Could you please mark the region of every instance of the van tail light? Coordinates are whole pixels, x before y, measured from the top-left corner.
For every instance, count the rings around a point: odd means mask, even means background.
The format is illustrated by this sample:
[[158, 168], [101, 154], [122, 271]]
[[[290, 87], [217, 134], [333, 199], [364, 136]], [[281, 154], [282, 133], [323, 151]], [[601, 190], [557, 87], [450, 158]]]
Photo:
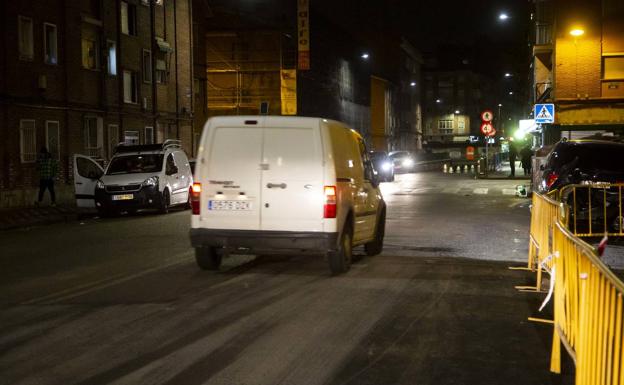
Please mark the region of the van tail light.
[[555, 182], [558, 179], [559, 175], [553, 172], [549, 174], [546, 183], [548, 188], [550, 188]]
[[197, 182], [195, 182], [192, 186], [190, 191], [191, 195], [191, 202], [192, 214], [195, 215], [199, 215], [200, 213], [200, 205], [201, 187], [201, 183]]
[[336, 186], [324, 186], [324, 196], [325, 200], [324, 205], [324, 218], [336, 218], [337, 207], [336, 202], [337, 202], [336, 197]]

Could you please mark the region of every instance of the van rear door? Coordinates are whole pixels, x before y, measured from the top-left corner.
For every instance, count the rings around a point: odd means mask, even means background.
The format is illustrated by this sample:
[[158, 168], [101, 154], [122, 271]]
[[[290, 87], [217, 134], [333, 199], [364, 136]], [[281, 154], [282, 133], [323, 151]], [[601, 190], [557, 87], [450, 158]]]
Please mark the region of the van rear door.
[[320, 134], [320, 128], [317, 123], [311, 123], [308, 127], [273, 127], [265, 126], [264, 131], [264, 140], [263, 163], [265, 169], [262, 173], [262, 186], [261, 229], [277, 231], [323, 231], [323, 159]]
[[200, 214], [200, 219], [207, 228], [251, 230], [260, 230], [260, 196], [262, 145], [262, 128], [257, 126], [243, 126], [241, 127], [214, 127], [211, 132], [212, 138], [208, 141], [210, 148], [207, 149], [209, 154], [201, 168], [202, 175], [198, 175], [199, 179], [203, 181]]

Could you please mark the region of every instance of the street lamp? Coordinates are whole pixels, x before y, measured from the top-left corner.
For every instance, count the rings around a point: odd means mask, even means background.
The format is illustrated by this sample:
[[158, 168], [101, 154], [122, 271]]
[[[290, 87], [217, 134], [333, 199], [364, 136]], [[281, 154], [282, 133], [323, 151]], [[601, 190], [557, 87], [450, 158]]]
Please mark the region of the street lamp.
[[438, 103], [438, 104], [442, 102], [442, 100], [440, 99], [436, 99], [436, 103]]
[[366, 53], [362, 53], [361, 58], [365, 60], [369, 59], [369, 54], [365, 52]]
[[505, 21], [509, 19], [509, 15], [507, 15], [507, 14], [503, 12], [504, 13], [500, 13], [498, 17], [500, 21]]
[[512, 74], [510, 73], [505, 73], [504, 76], [506, 78], [512, 77]]
[[579, 37], [583, 35], [584, 35], [585, 31], [583, 29], [579, 28], [574, 28], [576, 29], [572, 29], [569, 33], [571, 33], [569, 34], [575, 37]]
[[513, 91], [509, 91], [508, 95], [509, 93], [509, 95], [513, 95]]
[[410, 84], [411, 88], [412, 87], [416, 86], [416, 82], [412, 81]]
[[455, 114], [460, 114], [460, 110], [455, 110]]

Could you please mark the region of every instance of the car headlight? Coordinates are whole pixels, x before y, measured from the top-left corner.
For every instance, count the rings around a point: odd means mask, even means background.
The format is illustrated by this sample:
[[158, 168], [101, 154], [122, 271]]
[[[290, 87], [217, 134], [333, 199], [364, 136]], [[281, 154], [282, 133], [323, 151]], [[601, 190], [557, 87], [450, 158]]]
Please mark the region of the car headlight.
[[414, 161], [410, 158], [405, 158], [402, 162], [402, 166], [405, 167], [412, 167], [414, 165]]
[[105, 188], [104, 184], [101, 180], [97, 180], [95, 187], [97, 189], [103, 189]]
[[381, 169], [384, 171], [388, 171], [392, 169], [393, 165], [393, 164], [389, 162], [385, 162], [381, 165]]
[[142, 184], [142, 186], [148, 187], [153, 186], [157, 186], [158, 184], [158, 178], [156, 175], [145, 180]]

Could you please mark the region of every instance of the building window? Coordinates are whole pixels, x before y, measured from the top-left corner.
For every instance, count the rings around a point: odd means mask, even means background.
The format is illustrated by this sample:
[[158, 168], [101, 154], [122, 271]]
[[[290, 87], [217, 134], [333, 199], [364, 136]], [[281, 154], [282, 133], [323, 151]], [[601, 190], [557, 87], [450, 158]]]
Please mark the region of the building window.
[[440, 131], [449, 129], [452, 130], [453, 128], [453, 120], [439, 120], [438, 123], [438, 128]]
[[109, 75], [117, 75], [117, 68], [116, 47], [116, 42], [111, 40], [107, 40], [107, 71]]
[[90, 116], [84, 118], [84, 146], [86, 155], [94, 157], [102, 157], [102, 118]]
[[99, 49], [96, 38], [94, 39], [83, 37], [82, 40], [82, 64], [83, 68], [92, 70], [96, 70], [100, 67], [98, 66], [99, 60]]
[[153, 144], [154, 142], [154, 130], [152, 126], [146, 126], [145, 129], [145, 144]]
[[53, 157], [60, 161], [60, 125], [58, 121], [46, 121], [46, 147]]
[[136, 12], [136, 6], [123, 1], [121, 3], [121, 23], [122, 33], [128, 35], [135, 36], [137, 35]]
[[18, 36], [19, 58], [21, 60], [25, 60], [32, 61], [34, 57], [33, 38], [33, 20], [30, 18], [22, 16], [18, 16]]
[[119, 130], [118, 125], [117, 125], [112, 124], [108, 125], [108, 148], [109, 160], [113, 155], [116, 147], [119, 143]]
[[152, 81], [152, 58], [151, 51], [149, 50], [143, 49], [142, 53], [143, 61], [143, 82], [146, 83], [151, 83]]
[[624, 56], [611, 56], [609, 57], [603, 57], [603, 80], [620, 80], [624, 79]]
[[123, 73], [124, 100], [125, 103], [138, 103], [137, 86], [137, 77], [136, 73], [132, 71], [124, 70]]
[[35, 162], [37, 154], [36, 145], [36, 139], [35, 120], [29, 119], [21, 119], [20, 122], [20, 158], [22, 163], [30, 163]]
[[158, 59], [156, 61], [156, 82], [159, 83], [163, 84], [167, 82], [167, 74], [166, 63], [164, 60]]
[[48, 23], [44, 23], [43, 27], [44, 37], [44, 59], [45, 63], [54, 65], [58, 64], [58, 58], [57, 35], [57, 29], [56, 25]]
[[124, 131], [124, 144], [127, 145], [138, 145], [139, 143], [139, 133], [140, 132], [132, 130], [132, 131], [127, 130], [129, 131]]

